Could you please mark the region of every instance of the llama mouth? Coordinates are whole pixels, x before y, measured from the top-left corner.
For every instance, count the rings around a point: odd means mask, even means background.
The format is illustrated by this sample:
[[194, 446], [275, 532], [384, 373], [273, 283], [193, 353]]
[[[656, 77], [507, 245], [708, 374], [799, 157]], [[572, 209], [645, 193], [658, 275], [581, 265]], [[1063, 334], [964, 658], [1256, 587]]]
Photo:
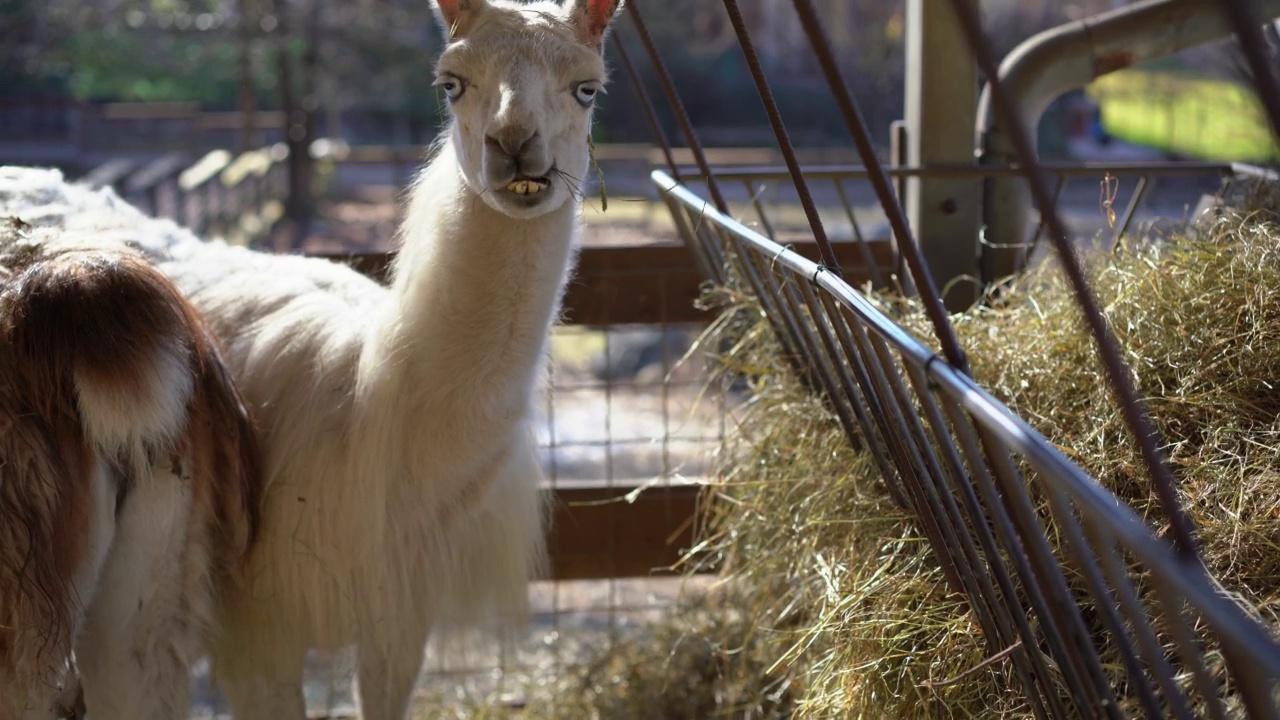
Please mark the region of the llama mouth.
[[527, 197], [543, 192], [550, 186], [550, 181], [548, 177], [542, 177], [532, 178], [520, 175], [506, 185], [505, 189], [518, 195]]

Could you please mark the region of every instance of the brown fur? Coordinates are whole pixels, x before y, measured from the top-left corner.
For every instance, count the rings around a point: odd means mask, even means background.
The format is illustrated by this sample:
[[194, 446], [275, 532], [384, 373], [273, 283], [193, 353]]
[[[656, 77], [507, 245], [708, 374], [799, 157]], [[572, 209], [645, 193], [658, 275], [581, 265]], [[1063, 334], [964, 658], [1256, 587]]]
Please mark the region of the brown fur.
[[[253, 544], [258, 532], [262, 490], [258, 450], [248, 414], [212, 339], [201, 320], [168, 279], [139, 255], [118, 248], [103, 250], [14, 223], [0, 227], [0, 688], [7, 680], [23, 685], [54, 680], [69, 659], [74, 619], [83, 615], [85, 599], [74, 597], [73, 579], [85, 561], [92, 506], [90, 486], [99, 461], [107, 462], [120, 477], [122, 497], [142, 465], [168, 455], [192, 486], [191, 537], [206, 536], [214, 587], [225, 587]], [[91, 437], [78, 405], [77, 382], [99, 388], [126, 406], [151, 392], [157, 378], [147, 376], [158, 352], [180, 347], [193, 384], [183, 426], [115, 448]]]

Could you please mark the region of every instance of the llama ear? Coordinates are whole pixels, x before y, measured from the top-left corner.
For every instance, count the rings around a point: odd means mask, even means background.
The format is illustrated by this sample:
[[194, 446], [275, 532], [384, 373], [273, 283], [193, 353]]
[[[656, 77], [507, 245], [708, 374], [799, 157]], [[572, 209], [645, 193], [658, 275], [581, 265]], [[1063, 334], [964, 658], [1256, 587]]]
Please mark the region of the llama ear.
[[594, 48], [602, 48], [610, 23], [625, 0], [570, 0], [566, 4], [568, 11], [568, 19], [577, 31], [582, 42]]
[[474, 20], [484, 8], [486, 0], [433, 0], [432, 4], [446, 37], [446, 41], [452, 41], [464, 37], [471, 28]]

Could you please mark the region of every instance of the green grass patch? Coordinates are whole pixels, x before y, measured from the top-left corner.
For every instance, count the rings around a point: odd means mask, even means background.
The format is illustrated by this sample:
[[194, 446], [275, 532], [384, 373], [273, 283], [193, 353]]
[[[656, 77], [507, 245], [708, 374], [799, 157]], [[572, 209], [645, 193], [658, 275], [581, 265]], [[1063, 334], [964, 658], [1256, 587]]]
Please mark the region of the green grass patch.
[[1262, 162], [1280, 158], [1280, 151], [1258, 98], [1251, 88], [1235, 82], [1167, 71], [1127, 70], [1100, 77], [1087, 88], [1088, 96], [1100, 104], [1103, 128], [1112, 136], [1131, 143], [1203, 160]]

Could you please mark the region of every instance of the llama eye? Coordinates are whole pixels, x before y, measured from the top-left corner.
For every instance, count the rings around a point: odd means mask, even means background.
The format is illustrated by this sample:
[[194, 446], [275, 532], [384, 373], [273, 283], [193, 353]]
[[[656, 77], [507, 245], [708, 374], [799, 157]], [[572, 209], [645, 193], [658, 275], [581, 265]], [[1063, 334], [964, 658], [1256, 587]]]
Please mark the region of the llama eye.
[[576, 100], [585, 107], [589, 107], [594, 101], [597, 95], [601, 91], [599, 85], [593, 81], [577, 83], [574, 87], [573, 92]]
[[459, 78], [449, 75], [443, 75], [436, 79], [434, 85], [441, 88], [450, 101], [457, 100], [462, 94], [465, 88], [465, 83]]

